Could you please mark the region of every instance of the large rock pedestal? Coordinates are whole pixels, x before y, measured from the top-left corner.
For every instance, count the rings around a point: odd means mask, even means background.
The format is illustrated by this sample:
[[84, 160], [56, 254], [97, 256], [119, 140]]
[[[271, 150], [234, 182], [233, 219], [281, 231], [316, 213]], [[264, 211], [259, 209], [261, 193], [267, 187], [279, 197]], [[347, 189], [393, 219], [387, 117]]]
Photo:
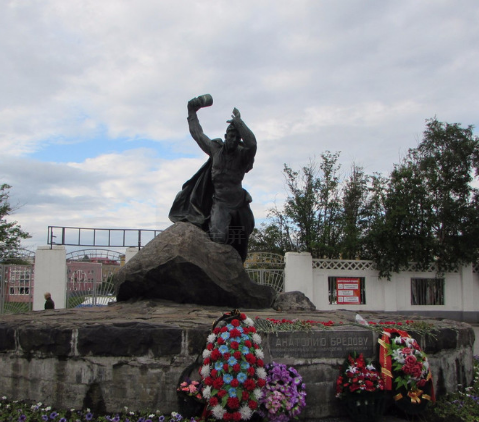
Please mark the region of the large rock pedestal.
[[114, 279], [118, 302], [135, 298], [144, 299], [154, 298], [174, 301], [178, 303], [193, 303], [203, 305], [212, 305], [243, 308], [265, 308], [270, 307], [276, 295], [272, 287], [260, 285], [250, 280], [244, 268], [240, 257], [233, 247], [212, 242], [206, 233], [189, 223], [176, 223], [163, 232], [150, 242], [118, 272]]

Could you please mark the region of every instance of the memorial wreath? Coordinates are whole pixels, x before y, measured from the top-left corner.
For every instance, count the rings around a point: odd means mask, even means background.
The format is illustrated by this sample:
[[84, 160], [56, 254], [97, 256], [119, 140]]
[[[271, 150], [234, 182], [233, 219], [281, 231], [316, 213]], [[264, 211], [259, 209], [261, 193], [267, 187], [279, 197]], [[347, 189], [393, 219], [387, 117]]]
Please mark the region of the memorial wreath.
[[249, 420], [258, 408], [263, 388], [266, 384], [267, 373], [264, 366], [260, 335], [256, 331], [253, 321], [244, 314], [234, 310], [223, 322], [223, 326], [216, 326], [207, 338], [206, 348], [203, 352], [203, 362], [200, 368], [200, 373], [204, 387], [202, 393], [207, 403], [202, 417], [206, 419], [212, 417], [218, 420], [232, 421]]
[[385, 329], [379, 341], [380, 345], [380, 360], [382, 368], [382, 375], [385, 382], [386, 389], [394, 391], [393, 397], [396, 404], [399, 407], [406, 413], [413, 414], [419, 413], [424, 410], [428, 402], [435, 400], [434, 396], [431, 372], [427, 356], [416, 341], [407, 332], [396, 329]]

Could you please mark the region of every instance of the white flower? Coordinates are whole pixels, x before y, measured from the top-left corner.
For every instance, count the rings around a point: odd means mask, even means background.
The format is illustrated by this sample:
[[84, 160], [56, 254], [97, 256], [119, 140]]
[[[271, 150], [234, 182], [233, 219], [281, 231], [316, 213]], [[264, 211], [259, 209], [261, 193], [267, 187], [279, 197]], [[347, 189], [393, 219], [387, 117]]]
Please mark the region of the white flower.
[[254, 326], [254, 321], [250, 318], [248, 317], [243, 321], [245, 325], [250, 326]]
[[209, 336], [208, 334], [207, 341], [210, 343], [214, 343], [214, 342], [216, 339], [216, 334], [212, 333]]
[[366, 370], [367, 369], [370, 371], [375, 371], [376, 369], [373, 364], [370, 364], [366, 366]]
[[266, 379], [267, 375], [267, 373], [265, 369], [261, 367], [260, 367], [256, 369], [256, 373], [258, 377], [258, 378], [262, 379]]
[[256, 399], [256, 400], [260, 400], [263, 394], [262, 390], [259, 388], [255, 388], [253, 392], [253, 394]]
[[347, 370], [347, 372], [352, 372], [350, 373], [354, 374], [360, 370], [357, 367], [353, 366], [349, 366]]
[[400, 350], [396, 349], [397, 350], [393, 350], [392, 354], [392, 358], [400, 363], [405, 363], [405, 359], [404, 355]]
[[203, 359], [205, 359], [211, 356], [211, 351], [207, 349], [206, 348], [203, 352], [202, 357], [203, 355]]
[[249, 420], [251, 417], [253, 412], [252, 411], [247, 405], [243, 405], [240, 409], [241, 419], [245, 420]]
[[252, 336], [252, 338], [255, 344], [260, 345], [262, 340], [260, 336], [256, 333], [253, 333]]
[[211, 386], [207, 386], [203, 389], [202, 394], [204, 398], [209, 399], [211, 396]]
[[264, 359], [264, 354], [262, 350], [260, 349], [255, 349], [255, 354], [258, 359]]
[[217, 419], [222, 419], [225, 412], [225, 411], [222, 406], [218, 404], [219, 405], [214, 406], [212, 410], [213, 416]]
[[209, 376], [210, 374], [210, 365], [203, 365], [200, 372], [203, 378], [205, 378]]
[[151, 418], [155, 417], [155, 414], [151, 414], [147, 417]]

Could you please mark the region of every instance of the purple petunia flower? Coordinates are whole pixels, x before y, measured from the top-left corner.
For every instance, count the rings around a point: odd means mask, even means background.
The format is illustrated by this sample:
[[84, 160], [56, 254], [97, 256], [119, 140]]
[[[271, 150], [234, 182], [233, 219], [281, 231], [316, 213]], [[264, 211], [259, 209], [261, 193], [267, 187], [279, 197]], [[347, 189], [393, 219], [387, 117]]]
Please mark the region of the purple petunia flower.
[[50, 415], [50, 419], [55, 419], [58, 415], [58, 413], [54, 411], [54, 413], [53, 411]]
[[92, 413], [88, 413], [85, 415], [85, 419], [88, 421], [92, 420], [93, 416], [93, 415]]
[[19, 420], [18, 418], [19, 422], [24, 422], [26, 419], [26, 415], [22, 414], [19, 418]]

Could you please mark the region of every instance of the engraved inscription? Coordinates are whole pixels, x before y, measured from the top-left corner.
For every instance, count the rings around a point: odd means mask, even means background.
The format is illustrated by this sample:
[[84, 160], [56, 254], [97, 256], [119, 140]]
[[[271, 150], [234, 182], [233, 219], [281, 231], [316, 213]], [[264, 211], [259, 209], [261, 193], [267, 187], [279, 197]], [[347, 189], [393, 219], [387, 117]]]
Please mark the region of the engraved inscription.
[[351, 331], [319, 332], [295, 332], [291, 333], [281, 332], [276, 335], [271, 333], [268, 337], [269, 346], [272, 357], [287, 357], [310, 358], [333, 357], [344, 357], [348, 352], [355, 351], [359, 353], [363, 353], [365, 357], [371, 357], [373, 354], [373, 336], [372, 332], [362, 331]]

